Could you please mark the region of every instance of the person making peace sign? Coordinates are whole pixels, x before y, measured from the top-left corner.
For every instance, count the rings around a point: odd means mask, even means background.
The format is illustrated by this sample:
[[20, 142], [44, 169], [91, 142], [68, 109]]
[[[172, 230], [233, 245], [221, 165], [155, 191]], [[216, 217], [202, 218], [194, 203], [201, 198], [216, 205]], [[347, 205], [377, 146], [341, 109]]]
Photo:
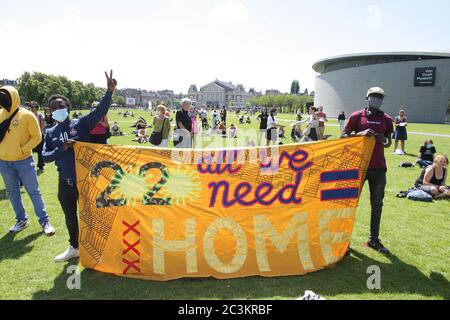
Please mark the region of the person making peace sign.
[[52, 113], [52, 117], [58, 125], [47, 130], [44, 141], [43, 154], [43, 158], [46, 163], [55, 162], [59, 173], [58, 198], [66, 219], [66, 224], [69, 234], [69, 241], [70, 245], [69, 249], [56, 257], [54, 262], [64, 262], [70, 259], [79, 257], [78, 233], [77, 204], [79, 194], [76, 185], [75, 156], [73, 148], [74, 141], [89, 142], [89, 133], [108, 112], [111, 104], [112, 96], [117, 86], [117, 82], [113, 77], [113, 73], [111, 69], [109, 76], [105, 71], [107, 82], [107, 91], [97, 108], [92, 112], [86, 116], [70, 120], [69, 114], [71, 106], [69, 99], [61, 95], [52, 95], [48, 101], [48, 107]]

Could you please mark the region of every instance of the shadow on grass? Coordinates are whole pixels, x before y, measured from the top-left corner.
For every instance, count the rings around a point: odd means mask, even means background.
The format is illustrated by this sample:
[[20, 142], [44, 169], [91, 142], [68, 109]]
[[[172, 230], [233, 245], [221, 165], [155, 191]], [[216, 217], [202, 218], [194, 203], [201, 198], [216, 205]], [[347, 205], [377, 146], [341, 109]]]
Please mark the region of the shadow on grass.
[[33, 242], [43, 234], [40, 232], [34, 234], [30, 235], [23, 239], [19, 240], [15, 240], [16, 234], [10, 233], [5, 234], [0, 240], [0, 262], [7, 259], [18, 259], [22, 256], [29, 253], [33, 250], [33, 246], [28, 245]]
[[[67, 269], [71, 263], [67, 264], [63, 272], [55, 280], [52, 290], [36, 292], [32, 299], [82, 299], [165, 300], [177, 299], [182, 300], [209, 299], [294, 299], [303, 295], [305, 290], [311, 290], [327, 298], [339, 295], [389, 294], [393, 295], [414, 294], [426, 297], [440, 297], [444, 299], [450, 299], [449, 281], [441, 274], [433, 272], [429, 277], [420, 272], [416, 267], [405, 263], [394, 256], [389, 257], [390, 263], [381, 263], [353, 250], [352, 256], [346, 258], [333, 269], [328, 269], [304, 276], [268, 278], [256, 277], [229, 280], [201, 279], [184, 279], [167, 282], [156, 282], [117, 277], [88, 270], [81, 271], [81, 290], [69, 290], [66, 285], [69, 275]], [[370, 291], [367, 287], [367, 268], [375, 264], [381, 268], [382, 290], [378, 291]]]

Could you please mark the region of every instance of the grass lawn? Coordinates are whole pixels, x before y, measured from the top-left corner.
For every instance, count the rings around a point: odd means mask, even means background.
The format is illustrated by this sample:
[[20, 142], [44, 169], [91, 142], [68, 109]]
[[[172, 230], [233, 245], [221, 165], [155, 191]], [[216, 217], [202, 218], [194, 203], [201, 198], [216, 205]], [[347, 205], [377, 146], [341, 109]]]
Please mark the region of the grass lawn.
[[[256, 277], [222, 281], [211, 279], [186, 279], [162, 283], [122, 278], [87, 270], [81, 270], [81, 290], [68, 290], [66, 284], [69, 274], [65, 273], [70, 264], [55, 264], [53, 258], [68, 247], [68, 238], [63, 214], [57, 199], [57, 175], [55, 165], [47, 165], [44, 173], [39, 176], [40, 187], [49, 213], [57, 232], [51, 239], [43, 236], [33, 212], [31, 202], [24, 191], [23, 198], [31, 223], [29, 228], [14, 237], [7, 231], [15, 222], [15, 216], [6, 194], [2, 178], [0, 182], [0, 205], [3, 209], [0, 219], [0, 299], [219, 299], [293, 299], [303, 295], [305, 290], [312, 290], [328, 299], [450, 299], [450, 207], [448, 201], [429, 203], [416, 203], [409, 200], [395, 198], [398, 191], [410, 188], [420, 173], [420, 168], [401, 169], [397, 166], [403, 161], [415, 162], [418, 151], [426, 137], [411, 134], [407, 143], [407, 156], [392, 155], [392, 150], [386, 151], [389, 169], [381, 232], [381, 240], [394, 254], [388, 258], [363, 247], [369, 232], [370, 210], [368, 187], [362, 194], [352, 241], [352, 254], [335, 267], [304, 276], [271, 278]], [[367, 268], [375, 264], [381, 268], [382, 289], [373, 291], [367, 289]], [[450, 125], [438, 125], [410, 124], [409, 131], [433, 133], [450, 135]], [[123, 118], [117, 115], [118, 110], [111, 110], [109, 121], [118, 120], [124, 132], [132, 132], [130, 126], [137, 118]], [[450, 139], [446, 137], [432, 137], [439, 153], [450, 155]], [[227, 143], [244, 147], [246, 140], [241, 131], [238, 141], [220, 140], [216, 146]], [[111, 138], [110, 144], [132, 144], [133, 136]], [[251, 125], [239, 125], [235, 115], [230, 114], [229, 119], [241, 129], [257, 127], [256, 121]], [[328, 126], [326, 133], [338, 138], [338, 126]], [[293, 115], [280, 115], [279, 119], [293, 119]], [[150, 116], [146, 112], [145, 118], [150, 121]], [[137, 117], [145, 112], [135, 112]]]

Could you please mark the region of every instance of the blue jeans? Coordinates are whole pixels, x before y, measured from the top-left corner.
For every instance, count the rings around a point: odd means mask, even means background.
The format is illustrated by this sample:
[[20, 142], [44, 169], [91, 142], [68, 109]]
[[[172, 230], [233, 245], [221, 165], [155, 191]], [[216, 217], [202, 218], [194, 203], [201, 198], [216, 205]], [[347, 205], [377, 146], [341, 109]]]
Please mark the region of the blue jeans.
[[433, 162], [432, 161], [424, 160], [418, 160], [417, 163], [421, 168], [427, 167], [433, 165]]
[[3, 178], [7, 193], [16, 215], [17, 221], [23, 221], [28, 219], [21, 196], [20, 189], [20, 179], [30, 197], [34, 207], [35, 213], [38, 218], [41, 225], [49, 221], [49, 218], [40, 192], [33, 158], [30, 157], [20, 161], [6, 161], [0, 160], [0, 172]]

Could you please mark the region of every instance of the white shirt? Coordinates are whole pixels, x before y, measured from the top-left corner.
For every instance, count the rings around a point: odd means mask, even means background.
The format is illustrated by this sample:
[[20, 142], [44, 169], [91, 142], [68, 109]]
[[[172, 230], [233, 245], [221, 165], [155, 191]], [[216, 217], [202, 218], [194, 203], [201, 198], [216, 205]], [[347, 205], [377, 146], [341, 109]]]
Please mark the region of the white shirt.
[[308, 124], [310, 128], [318, 128], [319, 124], [319, 121], [314, 119], [314, 117], [313, 115], [309, 115], [309, 117], [304, 120], [297, 122], [300, 123], [306, 123]]
[[275, 119], [271, 119], [273, 118], [270, 116], [268, 118], [267, 125], [267, 129], [269, 129], [276, 128], [276, 124], [277, 124]]

